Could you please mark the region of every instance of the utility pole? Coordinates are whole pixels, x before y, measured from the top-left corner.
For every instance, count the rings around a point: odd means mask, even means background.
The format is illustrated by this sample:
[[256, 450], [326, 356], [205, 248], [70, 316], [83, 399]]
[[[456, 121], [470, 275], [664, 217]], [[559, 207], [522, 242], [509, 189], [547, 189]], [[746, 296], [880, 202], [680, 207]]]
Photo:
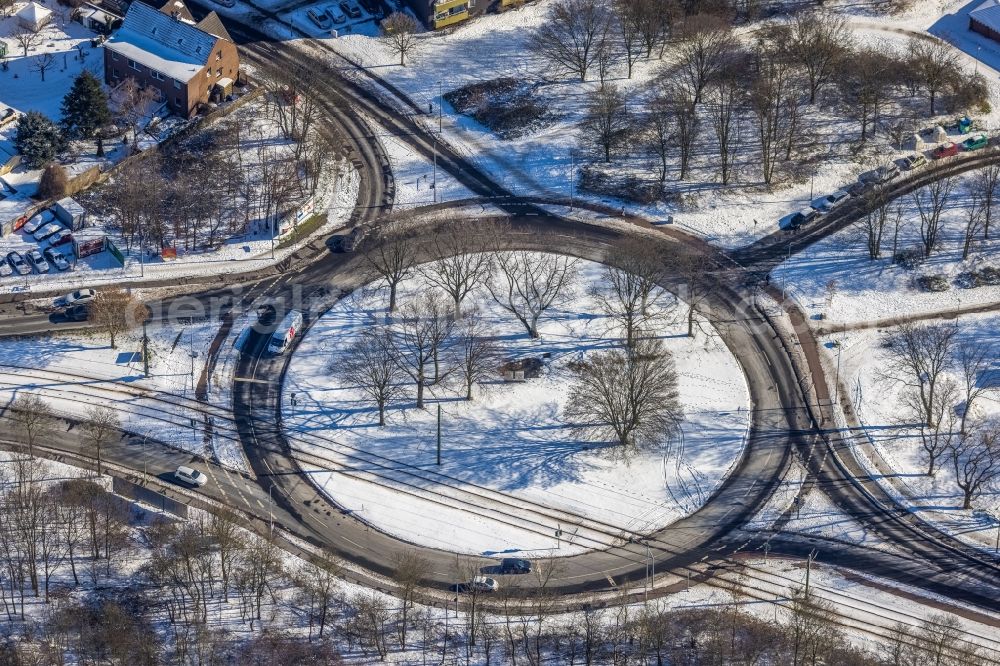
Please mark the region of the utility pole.
[[574, 207], [575, 191], [575, 154], [571, 149], [571, 161], [570, 184], [570, 211], [573, 211]]
[[809, 594], [810, 583], [811, 563], [815, 558], [817, 553], [815, 549], [809, 554], [807, 560], [807, 564], [805, 584], [805, 596], [808, 600]]
[[441, 464], [441, 406], [439, 403], [437, 406], [437, 452], [436, 463], [439, 467]]
[[148, 346], [147, 321], [143, 320], [143, 327], [142, 352], [143, 359], [144, 377], [149, 378]]
[[834, 405], [839, 404], [839, 377], [841, 361], [841, 355], [842, 345], [840, 341], [836, 341], [837, 349], [837, 361], [835, 383], [835, 396]]
[[438, 104], [439, 114], [439, 134], [443, 133], [442, 132], [443, 122], [442, 112], [443, 102], [442, 85], [442, 81], [438, 80], [439, 96]]
[[437, 203], [436, 190], [436, 174], [437, 152], [436, 143], [437, 145], [437, 137], [434, 138], [433, 167], [433, 178], [431, 186], [432, 190], [432, 203]]

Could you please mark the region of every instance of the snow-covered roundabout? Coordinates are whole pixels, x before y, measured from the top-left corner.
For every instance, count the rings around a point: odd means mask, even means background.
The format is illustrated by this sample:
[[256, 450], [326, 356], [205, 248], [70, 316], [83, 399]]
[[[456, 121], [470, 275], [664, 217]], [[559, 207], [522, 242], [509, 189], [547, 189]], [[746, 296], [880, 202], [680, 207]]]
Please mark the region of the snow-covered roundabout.
[[[656, 288], [646, 336], [658, 339], [674, 361], [681, 410], [680, 435], [650, 443], [628, 456], [617, 455], [618, 445], [583, 437], [564, 415], [579, 362], [623, 346], [623, 330], [606, 314], [595, 291], [607, 280], [602, 264], [580, 260], [557, 302], [540, 316], [537, 339], [482, 286], [462, 301], [462, 314], [474, 312], [498, 354], [495, 374], [480, 378], [472, 400], [466, 400], [465, 378], [457, 370], [424, 390], [424, 408], [416, 408], [416, 385], [407, 376], [385, 409], [386, 426], [380, 427], [377, 405], [361, 387], [344, 378], [348, 351], [368, 331], [405, 326], [407, 304], [420, 302], [436, 289], [419, 270], [399, 284], [397, 312], [387, 317], [387, 289], [361, 289], [342, 299], [311, 326], [292, 356], [283, 383], [282, 416], [284, 433], [300, 466], [334, 503], [379, 530], [418, 545], [471, 554], [568, 555], [611, 545], [587, 530], [597, 520], [611, 532], [648, 534], [687, 516], [703, 505], [741, 457], [750, 423], [750, 397], [740, 365], [714, 329], [701, 320], [688, 338], [688, 306]], [[506, 361], [532, 358], [526, 379], [501, 371]], [[440, 407], [441, 462], [436, 463]], [[441, 352], [442, 375], [448, 353]]]

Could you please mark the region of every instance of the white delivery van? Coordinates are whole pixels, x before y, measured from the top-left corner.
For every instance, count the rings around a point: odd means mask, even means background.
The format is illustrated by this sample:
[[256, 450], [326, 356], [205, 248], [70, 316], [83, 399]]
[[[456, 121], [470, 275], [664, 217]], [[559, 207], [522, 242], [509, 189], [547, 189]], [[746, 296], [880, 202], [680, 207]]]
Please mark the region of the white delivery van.
[[268, 346], [268, 352], [275, 355], [282, 354], [301, 329], [303, 322], [302, 314], [296, 310], [292, 310], [284, 317], [276, 329], [273, 333]]

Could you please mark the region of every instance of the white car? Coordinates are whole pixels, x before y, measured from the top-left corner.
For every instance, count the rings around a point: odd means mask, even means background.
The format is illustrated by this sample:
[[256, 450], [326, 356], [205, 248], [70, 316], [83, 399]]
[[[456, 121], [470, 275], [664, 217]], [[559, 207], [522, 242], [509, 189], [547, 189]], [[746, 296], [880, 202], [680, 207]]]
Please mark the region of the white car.
[[52, 222], [55, 218], [54, 214], [47, 209], [33, 216], [23, 225], [22, 230], [27, 234], [33, 234], [40, 228], [46, 224]]
[[849, 193], [843, 190], [839, 190], [831, 194], [814, 200], [811, 204], [812, 208], [824, 213], [831, 211], [835, 207], [850, 197]]
[[92, 300], [97, 295], [94, 289], [81, 289], [57, 298], [53, 302], [54, 307], [67, 307], [73, 305], [78, 305], [86, 303]]
[[481, 592], [494, 592], [498, 590], [499, 585], [495, 578], [481, 576], [477, 576], [470, 582], [470, 586]]
[[60, 271], [64, 271], [70, 267], [70, 264], [63, 253], [58, 248], [47, 248], [43, 253], [46, 259]]
[[203, 487], [207, 482], [207, 476], [202, 472], [186, 466], [179, 466], [174, 474], [175, 478], [183, 483], [197, 487]]
[[45, 273], [49, 272], [50, 268], [49, 264], [44, 258], [39, 250], [35, 249], [28, 252], [25, 256], [28, 263], [32, 266], [40, 273]]

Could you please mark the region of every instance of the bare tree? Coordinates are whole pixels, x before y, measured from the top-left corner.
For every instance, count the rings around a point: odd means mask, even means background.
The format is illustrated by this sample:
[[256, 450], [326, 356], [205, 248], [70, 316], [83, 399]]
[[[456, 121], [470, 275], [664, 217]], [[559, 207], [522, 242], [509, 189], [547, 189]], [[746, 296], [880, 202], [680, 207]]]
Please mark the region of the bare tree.
[[645, 52], [647, 58], [651, 57], [655, 48], [659, 50], [658, 57], [663, 58], [663, 52], [678, 16], [683, 13], [678, 3], [673, 0], [625, 0], [630, 7], [629, 12], [640, 33]]
[[340, 589], [340, 579], [343, 573], [339, 565], [327, 558], [314, 556], [300, 566], [295, 575], [296, 584], [309, 610], [309, 640], [313, 640], [313, 627], [317, 629], [316, 638], [322, 639], [326, 628], [337, 606]]
[[12, 36], [21, 48], [23, 53], [23, 57], [27, 58], [29, 50], [33, 48], [42, 38], [41, 31], [21, 26], [16, 29]]
[[1000, 162], [994, 162], [974, 173], [971, 188], [978, 193], [982, 208], [983, 219], [982, 226], [984, 239], [989, 239], [990, 226], [992, 219], [992, 211], [997, 200], [1000, 189]]
[[972, 509], [972, 501], [978, 498], [986, 487], [992, 484], [1000, 475], [1000, 430], [996, 423], [990, 423], [956, 438], [952, 448], [952, 460], [957, 484], [963, 493], [963, 509]]
[[495, 378], [501, 355], [499, 346], [496, 341], [493, 332], [488, 326], [478, 311], [471, 311], [457, 324], [458, 338], [454, 346], [457, 361], [465, 389], [465, 400], [473, 400], [473, 388], [482, 382]]
[[957, 328], [947, 325], [923, 325], [904, 323], [887, 339], [886, 345], [889, 355], [888, 370], [883, 376], [890, 381], [913, 390], [923, 413], [923, 422], [928, 426], [934, 426], [935, 400], [938, 384], [952, 364]]
[[102, 475], [102, 454], [104, 446], [109, 444], [120, 436], [121, 425], [117, 412], [108, 407], [94, 406], [87, 411], [87, 419], [82, 425], [83, 439], [86, 446], [94, 451], [97, 459], [97, 473]]
[[974, 342], [966, 341], [958, 343], [955, 355], [961, 382], [959, 387], [962, 391], [963, 403], [960, 425], [960, 433], [965, 434], [968, 420], [974, 409], [979, 399], [994, 387], [986, 376], [990, 370], [997, 356], [995, 347], [987, 342], [978, 340]]
[[787, 41], [784, 47], [794, 62], [806, 75], [809, 95], [809, 104], [815, 104], [817, 92], [832, 79], [841, 62], [851, 50], [851, 38], [845, 19], [838, 15], [813, 11], [795, 13], [787, 32]]
[[563, 71], [579, 76], [581, 81], [586, 81], [588, 71], [595, 62], [599, 52], [599, 46], [604, 40], [610, 28], [610, 13], [603, 0], [561, 0], [550, 7], [548, 19], [529, 39], [528, 48], [546, 62], [554, 65]]
[[111, 101], [117, 121], [133, 131], [133, 149], [137, 144], [137, 137], [141, 122], [149, 115], [157, 100], [158, 90], [152, 86], [140, 86], [133, 77], [128, 77], [113, 91]]
[[669, 295], [658, 284], [667, 277], [666, 264], [654, 249], [639, 239], [609, 253], [603, 268], [601, 283], [593, 287], [591, 292], [601, 310], [624, 331], [626, 347], [633, 347], [640, 335], [655, 318], [662, 314], [661, 309]]
[[644, 55], [642, 16], [639, 10], [641, 5], [634, 0], [614, 0], [613, 5], [614, 25], [620, 40], [622, 56], [626, 64], [627, 78], [632, 78], [634, 64]]
[[871, 135], [875, 134], [884, 104], [888, 99], [889, 90], [894, 81], [893, 72], [897, 69], [894, 55], [883, 46], [873, 46], [856, 51], [851, 57], [842, 59], [836, 75], [836, 81], [847, 112], [861, 123], [861, 141], [867, 141], [871, 127]]
[[912, 636], [914, 652], [912, 656], [914, 662], [922, 665], [947, 666], [954, 664], [975, 664], [980, 662], [977, 658], [975, 647], [961, 638], [966, 632], [960, 620], [954, 615], [943, 613], [935, 613], [925, 618]]
[[492, 270], [491, 257], [485, 242], [469, 251], [470, 240], [475, 240], [479, 231], [473, 224], [462, 224], [455, 227], [451, 227], [435, 235], [433, 242], [435, 255], [441, 257], [435, 261], [421, 265], [419, 271], [423, 278], [440, 289], [452, 299], [455, 317], [461, 316], [461, 306], [465, 298], [488, 281]]
[[400, 370], [410, 377], [417, 389], [416, 407], [421, 410], [424, 406], [424, 388], [440, 379], [439, 358], [442, 346], [447, 340], [454, 322], [445, 310], [436, 293], [426, 293], [414, 302], [408, 303], [401, 309], [401, 313], [389, 339], [392, 345], [393, 357]]
[[677, 49], [678, 67], [681, 74], [687, 81], [693, 93], [694, 105], [700, 103], [705, 86], [724, 64], [727, 54], [734, 46], [732, 28], [726, 20], [718, 16], [710, 14], [696, 14], [686, 18], [683, 24], [682, 40]]
[[207, 527], [207, 533], [215, 543], [218, 550], [223, 597], [224, 601], [229, 602], [229, 589], [232, 576], [233, 563], [238, 559], [241, 550], [245, 544], [242, 530], [238, 527], [237, 516], [227, 511], [212, 512]]
[[969, 203], [965, 210], [965, 220], [963, 244], [962, 261], [968, 259], [974, 240], [978, 239], [979, 233], [984, 224], [985, 218], [985, 205], [981, 198], [981, 192], [973, 186], [969, 193]]
[[126, 291], [119, 288], [109, 288], [99, 291], [91, 303], [89, 315], [90, 321], [109, 335], [111, 349], [116, 348], [116, 341], [117, 337], [143, 321], [148, 317], [148, 309], [134, 298]]
[[630, 349], [596, 353], [573, 365], [573, 381], [564, 414], [585, 437], [614, 441], [626, 457], [641, 448], [675, 435], [682, 414], [677, 391], [677, 376], [671, 356], [657, 339], [641, 339]]
[[581, 127], [587, 140], [600, 150], [606, 162], [610, 162], [612, 153], [620, 150], [629, 140], [631, 124], [627, 109], [625, 96], [618, 87], [610, 84], [605, 86], [595, 94], [581, 123]]
[[500, 307], [509, 312], [523, 325], [531, 338], [538, 338], [538, 319], [563, 296], [567, 288], [576, 277], [577, 260], [568, 256], [520, 250], [500, 250], [494, 254], [495, 273], [492, 280], [486, 283], [491, 295]]
[[891, 207], [891, 199], [887, 195], [883, 186], [877, 185], [864, 193], [864, 216], [860, 218], [857, 224], [861, 229], [865, 238], [869, 259], [875, 260], [880, 258], [884, 235], [894, 210], [897, 215], [901, 214], [900, 209]]
[[782, 147], [782, 141], [787, 135], [787, 127], [790, 117], [787, 112], [789, 98], [793, 93], [789, 68], [781, 54], [760, 50], [758, 56], [759, 62], [756, 75], [749, 83], [748, 104], [757, 122], [757, 137], [759, 142], [763, 180], [766, 185], [772, 182], [776, 166]]
[[929, 257], [936, 246], [941, 229], [942, 219], [941, 215], [948, 203], [954, 184], [954, 179], [950, 177], [936, 179], [922, 188], [915, 191], [911, 195], [918, 212], [920, 220], [920, 234], [925, 256]]
[[717, 141], [719, 158], [718, 162], [720, 178], [723, 184], [729, 184], [734, 156], [734, 143], [738, 141], [740, 124], [740, 111], [743, 104], [746, 75], [744, 66], [745, 62], [737, 53], [730, 53], [726, 62], [710, 80], [708, 87], [712, 109], [711, 120]]
[[397, 362], [396, 353], [391, 334], [386, 328], [374, 328], [362, 331], [354, 343], [331, 363], [330, 370], [340, 376], [344, 382], [363, 391], [374, 403], [378, 411], [378, 422], [380, 427], [385, 426], [385, 414], [387, 406], [404, 392], [401, 383], [404, 376]]
[[932, 401], [929, 406], [929, 414], [923, 403], [918, 389], [909, 387], [902, 392], [901, 399], [903, 410], [904, 426], [911, 427], [914, 421], [919, 422], [918, 431], [921, 445], [926, 455], [928, 466], [927, 476], [934, 476], [938, 461], [950, 448], [957, 431], [957, 420], [954, 407], [959, 395], [957, 384], [945, 377], [936, 386]]
[[420, 28], [419, 23], [410, 14], [398, 11], [392, 13], [381, 22], [382, 41], [393, 54], [399, 56], [399, 65], [405, 66], [407, 57], [411, 55], [416, 50], [418, 43], [416, 35]]
[[363, 249], [363, 254], [372, 278], [389, 290], [388, 313], [394, 312], [397, 304], [397, 290], [400, 283], [412, 275], [416, 264], [416, 254], [411, 240], [397, 234], [390, 228], [376, 238], [369, 238]]
[[29, 458], [33, 458], [34, 445], [40, 441], [45, 439], [54, 433], [56, 424], [56, 418], [51, 406], [38, 395], [29, 393], [22, 393], [10, 405], [8, 409], [16, 430], [26, 443]]
[[936, 114], [935, 102], [938, 94], [949, 85], [952, 79], [961, 76], [955, 51], [951, 45], [941, 40], [934, 38], [930, 40], [915, 36], [910, 39], [907, 48], [908, 56], [908, 62], [918, 73], [923, 86], [926, 90], [929, 97], [931, 117]]
[[42, 82], [44, 82], [46, 73], [55, 63], [55, 55], [51, 53], [44, 53], [36, 56], [31, 65], [31, 70], [39, 74]]
[[383, 662], [389, 654], [388, 638], [391, 615], [388, 604], [384, 597], [373, 591], [368, 592], [359, 592], [351, 597], [350, 604], [356, 612], [351, 623], [351, 628], [359, 637], [364, 645], [375, 652]]
[[410, 625], [410, 619], [409, 615], [415, 604], [418, 587], [430, 568], [430, 564], [424, 557], [414, 550], [399, 550], [393, 556], [394, 565], [392, 577], [396, 585], [397, 595], [401, 602], [399, 617], [397, 624], [397, 637], [401, 648], [406, 649], [408, 632]]

